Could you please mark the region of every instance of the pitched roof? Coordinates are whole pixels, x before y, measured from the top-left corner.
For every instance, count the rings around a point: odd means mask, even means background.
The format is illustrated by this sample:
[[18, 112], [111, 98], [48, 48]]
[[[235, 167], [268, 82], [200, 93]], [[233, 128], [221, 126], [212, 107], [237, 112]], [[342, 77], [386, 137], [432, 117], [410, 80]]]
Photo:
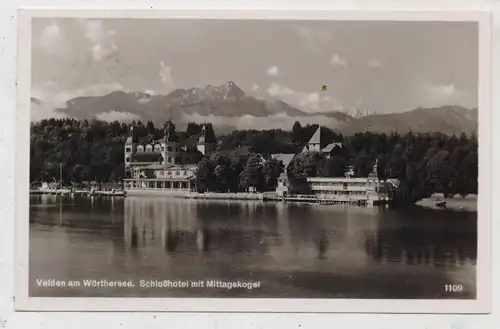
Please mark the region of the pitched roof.
[[328, 145], [321, 150], [323, 152], [330, 152], [337, 147], [343, 148], [341, 147], [343, 147], [342, 143], [332, 143]]
[[163, 164], [153, 164], [143, 167], [145, 169], [151, 169], [155, 170], [160, 169], [165, 169], [168, 167]]
[[172, 122], [168, 122], [164, 130], [164, 140], [167, 142], [171, 142], [178, 143], [179, 141], [179, 139], [177, 135], [175, 130], [175, 126]]
[[321, 142], [321, 127], [318, 127], [318, 128], [309, 141], [308, 144], [320, 144]]
[[275, 159], [282, 162], [285, 168], [289, 167], [288, 166], [295, 156], [295, 154], [272, 154], [270, 158]]
[[197, 145], [199, 138], [199, 134], [194, 134], [196, 135], [192, 135], [185, 140], [184, 143], [185, 146], [193, 148], [194, 147]]
[[162, 159], [162, 157], [161, 153], [145, 152], [139, 152], [137, 153], [136, 153], [131, 156], [132, 160], [137, 160], [149, 162], [153, 162]]
[[157, 170], [161, 169], [170, 170], [181, 170], [196, 169], [198, 165], [194, 164], [179, 165], [163, 164], [152, 164], [147, 166], [137, 167], [140, 169], [150, 169]]
[[201, 131], [198, 135], [198, 144], [211, 143], [216, 143], [217, 141], [213, 128], [211, 124], [204, 124]]

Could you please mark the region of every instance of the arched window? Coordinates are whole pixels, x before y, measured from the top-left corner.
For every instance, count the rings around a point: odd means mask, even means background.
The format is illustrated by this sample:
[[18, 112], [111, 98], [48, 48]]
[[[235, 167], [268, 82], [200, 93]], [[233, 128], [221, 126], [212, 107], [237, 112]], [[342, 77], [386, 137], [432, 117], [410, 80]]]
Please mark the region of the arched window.
[[149, 145], [149, 143], [146, 147], [146, 152], [152, 152], [153, 150], [153, 149], [152, 145]]
[[137, 147], [137, 152], [144, 152], [144, 146], [140, 145]]

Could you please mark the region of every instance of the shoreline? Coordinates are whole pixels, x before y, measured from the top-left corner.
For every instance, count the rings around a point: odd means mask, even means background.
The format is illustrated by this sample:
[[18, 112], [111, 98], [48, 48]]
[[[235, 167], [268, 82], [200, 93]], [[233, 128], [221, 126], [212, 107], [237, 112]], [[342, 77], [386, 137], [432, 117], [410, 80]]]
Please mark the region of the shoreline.
[[[416, 202], [415, 205], [426, 209], [439, 210], [447, 210], [469, 212], [477, 212], [477, 196], [470, 196], [463, 198], [458, 196], [451, 198], [445, 198], [441, 195], [435, 195], [425, 199]], [[446, 202], [446, 206], [444, 207], [437, 206], [436, 204], [441, 202]]]
[[[275, 193], [271, 192], [250, 193], [248, 192], [224, 193], [210, 192], [203, 193], [184, 191], [168, 191], [162, 190], [158, 191], [152, 190], [127, 190], [112, 194], [110, 191], [95, 191], [93, 196], [110, 197], [132, 197], [136, 196], [143, 197], [160, 197], [177, 198], [197, 200], [225, 200], [229, 201], [233, 200], [244, 201], [266, 201], [277, 202], [279, 201]], [[452, 198], [444, 198], [444, 196], [438, 194], [416, 202], [415, 205], [424, 209], [472, 212], [477, 212], [477, 196], [470, 196], [463, 198], [459, 196]], [[47, 190], [30, 190], [30, 195], [42, 194], [61, 195], [69, 195], [72, 193], [63, 193], [67, 191]], [[91, 195], [86, 191], [75, 191], [74, 195]], [[309, 203], [311, 200], [304, 200], [297, 201], [287, 201], [293, 203]], [[443, 202], [447, 203], [444, 207], [436, 204]]]
[[188, 192], [182, 197], [188, 199], [194, 199], [217, 200], [231, 200], [254, 201], [263, 201], [265, 198], [263, 193], [220, 193], [212, 192], [202, 193], [192, 192]]

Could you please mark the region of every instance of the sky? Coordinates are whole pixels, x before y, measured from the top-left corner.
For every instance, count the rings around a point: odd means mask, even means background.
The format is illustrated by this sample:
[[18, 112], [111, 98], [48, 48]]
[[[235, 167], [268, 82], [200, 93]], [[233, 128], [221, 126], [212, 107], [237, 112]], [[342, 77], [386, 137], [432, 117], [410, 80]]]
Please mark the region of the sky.
[[[324, 21], [192, 20], [35, 18], [32, 25], [32, 96], [56, 107], [73, 97], [101, 95], [117, 90], [166, 94], [177, 88], [203, 87], [233, 81], [248, 94], [265, 99], [280, 99], [302, 110], [311, 112], [348, 111], [354, 109], [384, 113], [408, 111], [420, 106], [461, 105], [467, 107], [476, 107], [478, 96], [478, 28], [476, 23], [458, 22]], [[327, 90], [321, 91], [321, 85], [328, 85]]]

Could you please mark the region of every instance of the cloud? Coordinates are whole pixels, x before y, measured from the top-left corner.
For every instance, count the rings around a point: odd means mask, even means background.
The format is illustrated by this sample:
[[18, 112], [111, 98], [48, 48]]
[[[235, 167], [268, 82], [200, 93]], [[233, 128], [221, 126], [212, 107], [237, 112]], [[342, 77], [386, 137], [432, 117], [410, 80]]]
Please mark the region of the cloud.
[[155, 90], [149, 89], [147, 89], [143, 92], [150, 95], [160, 95], [158, 94], [160, 93]]
[[67, 44], [64, 43], [64, 34], [59, 25], [58, 26], [56, 23], [45, 26], [40, 33], [36, 42], [37, 45], [42, 48], [44, 52], [51, 55], [55, 55], [64, 54], [68, 49]]
[[334, 54], [331, 59], [330, 63], [334, 66], [345, 66], [347, 65], [347, 61], [346, 60], [341, 58], [338, 54]]
[[165, 89], [164, 92], [170, 92], [174, 90], [175, 88], [175, 83], [171, 74], [171, 67], [165, 64], [163, 60], [160, 63], [160, 69], [159, 73], [160, 79]]
[[454, 84], [450, 84], [448, 85], [432, 85], [428, 86], [429, 93], [433, 96], [436, 97], [449, 97], [454, 95], [458, 92]]
[[56, 83], [50, 81], [44, 83], [40, 86], [36, 86], [32, 89], [31, 96], [37, 98], [43, 102], [53, 107], [66, 107], [65, 103], [70, 99], [81, 96], [101, 96], [114, 91], [124, 90], [123, 86], [119, 83], [99, 84], [90, 85], [82, 88], [72, 89], [66, 89], [62, 88]]
[[204, 116], [197, 114], [183, 114], [183, 120], [186, 122], [198, 122], [196, 123], [210, 122], [214, 124], [214, 126], [231, 126], [237, 129], [254, 129], [258, 127], [263, 130], [268, 129], [283, 129], [290, 130], [296, 120], [304, 124], [316, 124], [319, 122], [330, 127], [335, 127], [339, 125], [339, 121], [333, 118], [321, 114], [308, 116], [289, 116], [285, 114], [280, 114], [264, 117], [257, 117], [250, 115], [246, 115], [239, 117], [227, 117], [210, 115], [208, 116]]
[[307, 93], [294, 90], [290, 88], [274, 83], [267, 89], [267, 92], [270, 96], [281, 100], [306, 112], [326, 112], [337, 111], [341, 109], [341, 105], [338, 101], [327, 94], [323, 95], [318, 92]]
[[111, 122], [112, 121], [129, 122], [135, 120], [140, 120], [140, 116], [139, 115], [128, 112], [108, 111], [109, 112], [100, 113], [95, 116], [98, 120]]
[[256, 84], [253, 84], [250, 89], [250, 92], [257, 92], [261, 90], [261, 89], [260, 85]]
[[332, 37], [330, 33], [305, 26], [300, 26], [295, 29], [295, 31], [296, 35], [300, 37], [302, 39], [308, 41], [312, 41], [317, 40], [325, 42], [331, 41]]
[[71, 117], [66, 114], [57, 111], [52, 105], [41, 102], [33, 102], [32, 100], [30, 110], [30, 121], [35, 122], [41, 121], [41, 120], [49, 118], [64, 118]]
[[420, 99], [426, 99], [425, 103], [417, 104], [420, 106], [424, 106], [429, 107], [445, 105], [452, 105], [461, 104], [465, 106], [477, 106], [477, 101], [468, 93], [466, 91], [459, 88], [453, 83], [449, 84], [422, 84], [421, 93]]
[[382, 68], [384, 64], [383, 63], [381, 60], [377, 59], [372, 59], [367, 62], [367, 66], [373, 68]]
[[84, 35], [86, 39], [90, 44], [89, 49], [95, 61], [100, 61], [110, 56], [115, 53], [118, 49], [115, 43], [114, 37], [115, 35], [115, 31], [109, 30], [106, 29], [103, 24], [101, 20], [80, 20], [81, 25], [84, 29]]
[[143, 97], [145, 98], [141, 98], [137, 99], [137, 102], [140, 104], [145, 104], [150, 102], [152, 100], [149, 98]]
[[266, 74], [270, 76], [277, 76], [279, 73], [279, 68], [275, 65], [273, 65], [266, 69]]

